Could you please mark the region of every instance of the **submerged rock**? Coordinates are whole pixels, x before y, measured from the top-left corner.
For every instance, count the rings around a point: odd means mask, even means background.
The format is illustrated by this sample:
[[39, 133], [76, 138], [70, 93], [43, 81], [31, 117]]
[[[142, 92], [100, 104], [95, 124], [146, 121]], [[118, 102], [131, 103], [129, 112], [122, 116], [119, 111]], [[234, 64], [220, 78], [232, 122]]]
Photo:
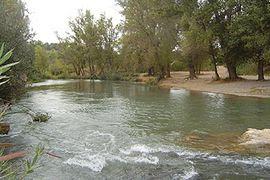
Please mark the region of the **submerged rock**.
[[242, 135], [240, 139], [240, 145], [244, 146], [251, 149], [258, 148], [267, 148], [270, 152], [270, 129], [266, 129], [260, 130], [250, 128], [243, 134]]
[[245, 133], [241, 134], [231, 132], [225, 133], [210, 134], [206, 133], [202, 133], [194, 131], [186, 135], [182, 141], [184, 143], [191, 147], [210, 151], [226, 153], [232, 153], [251, 154], [270, 155], [270, 129], [256, 130], [258, 129], [248, 129]]
[[46, 122], [51, 118], [47, 113], [45, 114], [39, 113], [35, 113], [37, 114], [31, 115], [34, 122]]
[[9, 133], [10, 129], [10, 125], [6, 123], [0, 123], [0, 133], [1, 135], [5, 135]]
[[204, 132], [197, 131], [193, 131], [185, 136], [182, 140], [181, 142], [186, 144], [191, 147], [196, 149], [205, 150], [217, 152], [230, 153], [244, 151], [243, 147], [238, 146], [238, 141], [239, 135], [234, 133], [226, 133], [212, 134]]

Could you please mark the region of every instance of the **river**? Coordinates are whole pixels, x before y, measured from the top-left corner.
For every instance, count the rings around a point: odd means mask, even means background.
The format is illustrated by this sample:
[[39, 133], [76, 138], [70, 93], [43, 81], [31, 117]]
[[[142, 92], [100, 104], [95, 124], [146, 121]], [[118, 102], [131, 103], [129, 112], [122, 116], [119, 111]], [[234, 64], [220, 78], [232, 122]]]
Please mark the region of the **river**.
[[40, 161], [40, 167], [28, 178], [33, 179], [63, 180], [72, 179], [260, 179], [270, 179], [270, 157], [264, 156], [234, 153], [212, 152], [206, 149], [196, 149], [181, 141], [187, 134], [195, 131], [213, 134], [228, 133], [242, 134], [248, 128], [270, 128], [270, 99], [263, 99], [239, 97], [208, 93], [202, 93], [183, 90], [166, 90], [148, 86], [125, 82], [66, 80], [64, 81], [51, 81], [35, 84], [13, 109], [22, 105], [27, 107], [36, 112], [48, 112], [52, 118], [46, 123], [38, 123], [28, 124], [29, 116], [22, 114], [15, 114], [7, 117], [12, 127], [9, 139], [18, 145], [17, 148], [28, 149], [40, 143], [45, 146], [47, 152], [53, 153], [63, 158], [57, 158], [44, 154]]

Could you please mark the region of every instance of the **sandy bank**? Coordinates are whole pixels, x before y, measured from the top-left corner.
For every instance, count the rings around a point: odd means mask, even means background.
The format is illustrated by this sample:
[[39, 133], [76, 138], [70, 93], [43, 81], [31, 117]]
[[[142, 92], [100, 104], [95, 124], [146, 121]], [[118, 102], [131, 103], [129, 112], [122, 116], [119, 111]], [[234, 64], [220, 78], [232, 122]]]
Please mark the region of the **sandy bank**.
[[[270, 77], [266, 77], [267, 81], [261, 82], [256, 80], [257, 76], [240, 76], [246, 80], [232, 82], [222, 81], [213, 81], [214, 73], [210, 71], [206, 71], [199, 75], [198, 79], [192, 80], [187, 80], [188, 72], [171, 72], [172, 77], [161, 81], [159, 84], [160, 87], [165, 88], [182, 89], [182, 88], [190, 90], [205, 92], [219, 93], [232, 95], [243, 96], [257, 97], [264, 98], [270, 98]], [[224, 67], [219, 67], [219, 73], [222, 78], [227, 78], [227, 72]]]

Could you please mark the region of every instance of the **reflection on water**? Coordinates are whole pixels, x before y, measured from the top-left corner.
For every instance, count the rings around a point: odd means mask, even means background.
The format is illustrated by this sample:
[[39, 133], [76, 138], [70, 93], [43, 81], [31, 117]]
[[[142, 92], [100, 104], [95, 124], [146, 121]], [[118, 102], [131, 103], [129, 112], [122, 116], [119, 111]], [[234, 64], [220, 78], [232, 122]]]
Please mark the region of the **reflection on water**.
[[51, 113], [52, 117], [48, 123], [27, 126], [28, 117], [21, 114], [11, 115], [8, 120], [12, 123], [12, 141], [21, 145], [21, 149], [34, 144], [43, 143], [48, 151], [60, 155], [63, 159], [56, 159], [45, 155], [42, 160], [42, 168], [32, 176], [39, 179], [147, 179], [151, 178], [166, 179], [234, 179], [270, 178], [270, 165], [268, 157], [260, 157], [220, 151], [210, 152], [208, 148], [192, 149], [196, 147], [188, 143], [181, 143], [181, 139], [195, 131], [210, 134], [210, 140], [214, 142], [219, 135], [229, 133], [240, 134], [250, 127], [255, 128], [269, 128], [270, 104], [268, 99], [245, 98], [209, 93], [201, 93], [183, 90], [163, 90], [158, 88], [123, 82], [116, 82], [100, 81], [96, 82], [88, 81], [73, 80], [69, 81], [52, 81], [34, 85], [19, 103], [30, 108], [35, 111]]

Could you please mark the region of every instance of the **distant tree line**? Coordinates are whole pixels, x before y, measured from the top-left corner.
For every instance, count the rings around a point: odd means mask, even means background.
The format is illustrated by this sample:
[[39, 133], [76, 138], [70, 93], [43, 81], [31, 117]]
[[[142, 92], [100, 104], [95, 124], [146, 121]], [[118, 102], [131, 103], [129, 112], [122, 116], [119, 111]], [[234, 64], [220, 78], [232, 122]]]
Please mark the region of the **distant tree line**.
[[190, 79], [196, 78], [199, 73], [206, 68], [215, 71], [215, 79], [220, 79], [217, 68], [219, 64], [227, 67], [230, 80], [235, 80], [239, 78], [239, 69], [256, 65], [256, 71], [259, 80], [264, 80], [265, 67], [269, 65], [270, 53], [269, 49], [270, 41], [270, 4], [268, 0], [260, 0], [256, 1], [250, 0], [177, 0], [173, 1], [165, 0], [116, 0], [122, 8], [123, 21], [116, 26], [110, 18], [106, 18], [104, 14], [94, 18], [90, 11], [80, 11], [78, 16], [69, 22], [70, 33], [63, 37], [59, 37], [59, 43], [48, 44], [31, 40], [33, 36], [29, 28], [29, 21], [27, 10], [22, 0], [1, 0], [0, 5], [0, 43], [6, 43], [7, 49], [14, 49], [11, 62], [21, 62], [9, 72], [10, 81], [0, 88], [1, 96], [10, 96], [12, 92], [22, 89], [29, 80], [34, 81], [51, 78], [69, 78], [73, 77], [106, 78], [116, 74], [133, 74], [145, 72], [149, 75], [162, 79], [170, 76], [172, 70], [188, 70]]
[[[103, 14], [97, 21], [90, 11], [81, 12], [79, 16], [74, 20], [70, 22], [71, 33], [67, 38], [61, 39], [59, 46], [59, 52], [65, 63], [71, 65], [76, 75], [81, 76], [89, 75], [93, 77], [99, 75], [124, 72], [129, 73], [147, 72], [150, 75], [154, 75], [160, 78], [170, 77], [171, 70], [189, 70], [191, 79], [196, 78], [206, 64], [211, 64], [211, 69], [215, 71], [216, 79], [220, 79], [217, 69], [217, 65], [223, 65], [227, 67], [229, 75], [229, 79], [234, 80], [239, 78], [237, 71], [238, 67], [248, 64], [257, 64], [257, 72], [259, 80], [264, 80], [264, 67], [269, 64], [270, 12], [269, 0], [251, 1], [253, 0], [207, 0], [203, 1], [195, 0], [168, 1], [160, 0], [149, 0], [145, 1], [135, 0], [117, 0], [118, 4], [122, 7], [122, 13], [125, 19], [120, 25], [114, 26], [111, 19], [107, 19]], [[182, 64], [182, 69], [175, 68], [175, 64]]]

